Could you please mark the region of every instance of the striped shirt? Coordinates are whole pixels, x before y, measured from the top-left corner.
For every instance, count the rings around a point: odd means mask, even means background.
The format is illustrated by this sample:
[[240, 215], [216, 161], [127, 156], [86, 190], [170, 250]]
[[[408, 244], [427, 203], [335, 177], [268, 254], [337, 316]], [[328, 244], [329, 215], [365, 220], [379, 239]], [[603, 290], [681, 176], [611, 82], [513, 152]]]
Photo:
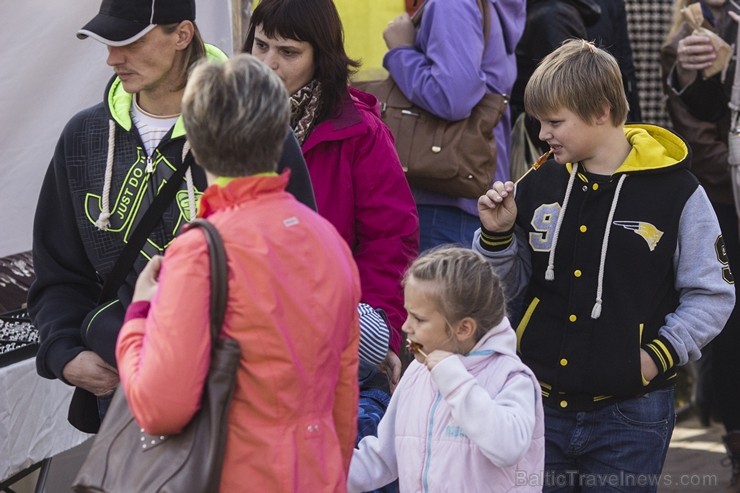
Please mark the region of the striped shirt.
[[154, 151], [164, 137], [174, 125], [180, 115], [159, 116], [149, 113], [140, 108], [134, 96], [134, 103], [131, 108], [131, 115], [132, 121], [136, 127], [141, 138], [148, 157], [152, 157]]

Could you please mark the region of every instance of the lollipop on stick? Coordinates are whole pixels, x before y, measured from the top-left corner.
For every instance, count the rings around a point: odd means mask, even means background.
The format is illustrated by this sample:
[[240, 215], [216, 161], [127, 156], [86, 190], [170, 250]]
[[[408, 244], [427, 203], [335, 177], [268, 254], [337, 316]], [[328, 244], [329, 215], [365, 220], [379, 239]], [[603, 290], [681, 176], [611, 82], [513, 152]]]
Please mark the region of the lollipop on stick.
[[421, 345], [408, 339], [407, 338], [406, 345], [408, 350], [413, 353], [418, 353], [424, 357], [425, 359], [429, 356], [421, 349]]
[[518, 178], [514, 184], [515, 187], [524, 177], [532, 171], [537, 169], [549, 159], [552, 154], [552, 148], [539, 157], [525, 173], [519, 178]]

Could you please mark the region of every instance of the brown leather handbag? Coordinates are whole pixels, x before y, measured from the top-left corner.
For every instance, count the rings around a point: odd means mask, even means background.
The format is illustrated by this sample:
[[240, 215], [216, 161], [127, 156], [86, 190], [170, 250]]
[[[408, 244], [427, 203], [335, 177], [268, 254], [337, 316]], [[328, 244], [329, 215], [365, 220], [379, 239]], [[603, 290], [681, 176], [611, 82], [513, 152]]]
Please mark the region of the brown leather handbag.
[[[508, 99], [504, 94], [487, 93], [473, 109], [469, 118], [457, 121], [448, 121], [440, 118], [410, 102], [399, 89], [391, 76], [383, 80], [353, 82], [353, 86], [372, 94], [379, 100], [382, 120], [389, 128], [394, 136], [396, 149], [410, 185], [423, 189], [456, 197], [477, 198], [490, 188], [494, 177], [497, 153], [493, 130], [505, 112]], [[482, 1], [477, 1], [483, 15], [485, 40], [488, 36], [490, 19], [488, 10]], [[424, 3], [413, 16], [413, 22], [418, 26], [423, 11]]]
[[220, 337], [228, 295], [228, 270], [223, 242], [215, 227], [205, 220], [197, 219], [189, 226], [203, 229], [209, 247], [211, 278], [211, 298], [210, 302], [212, 347], [211, 364], [203, 392], [201, 408], [181, 433], [169, 436], [152, 436], [144, 433], [133, 416], [119, 385], [89, 453], [72, 486], [75, 493], [121, 493], [144, 492], [175, 493], [207, 493], [219, 491], [227, 433], [228, 410], [233, 396], [237, 369], [240, 359], [240, 348], [236, 341]]

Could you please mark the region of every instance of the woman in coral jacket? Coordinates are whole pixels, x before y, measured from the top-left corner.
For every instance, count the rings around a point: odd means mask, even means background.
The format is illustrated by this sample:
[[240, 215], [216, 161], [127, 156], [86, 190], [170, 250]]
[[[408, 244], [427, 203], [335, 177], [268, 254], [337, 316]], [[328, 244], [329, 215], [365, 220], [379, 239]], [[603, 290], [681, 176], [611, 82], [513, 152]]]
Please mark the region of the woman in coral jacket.
[[[222, 234], [229, 263], [229, 293], [223, 333], [239, 343], [242, 355], [228, 421], [228, 432], [220, 492], [346, 492], [346, 478], [356, 434], [357, 402], [359, 276], [350, 251], [331, 223], [301, 204], [285, 191], [289, 173], [275, 174], [276, 164], [288, 128], [289, 104], [283, 84], [270, 69], [250, 55], [240, 55], [228, 61], [198, 66], [191, 76], [184, 95], [182, 113], [192, 151], [207, 173], [210, 185], [202, 197], [198, 216], [207, 218]], [[170, 245], [164, 257], [154, 257], [140, 276], [118, 342], [116, 353], [122, 386], [134, 416], [148, 434], [172, 434], [181, 431], [198, 410], [210, 362], [209, 305], [209, 258], [206, 242], [200, 231], [186, 231]]]
[[262, 0], [252, 14], [250, 27], [244, 49], [263, 61], [279, 75], [291, 96], [291, 123], [301, 144], [314, 189], [319, 213], [333, 224], [350, 247], [359, 269], [362, 287], [362, 301], [387, 313], [392, 326], [391, 347], [397, 354], [401, 343], [400, 328], [405, 318], [400, 280], [406, 268], [418, 253], [418, 220], [416, 208], [388, 129], [379, 118], [376, 98], [347, 86], [350, 73], [358, 64], [347, 56], [343, 44], [342, 25], [332, 0]]

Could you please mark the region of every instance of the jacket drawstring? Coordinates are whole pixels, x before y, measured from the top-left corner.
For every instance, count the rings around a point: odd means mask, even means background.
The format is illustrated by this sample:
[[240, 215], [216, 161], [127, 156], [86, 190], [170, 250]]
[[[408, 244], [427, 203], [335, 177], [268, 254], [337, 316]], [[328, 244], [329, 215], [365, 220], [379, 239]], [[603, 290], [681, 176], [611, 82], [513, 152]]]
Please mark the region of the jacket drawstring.
[[[189, 165], [185, 172], [186, 186], [188, 195], [189, 215], [188, 221], [191, 222], [197, 217], [197, 207], [195, 199], [195, 188], [193, 182], [191, 168]], [[190, 151], [190, 146], [189, 141], [186, 140], [183, 146], [182, 159], [182, 163], [184, 164], [187, 155]]]
[[115, 122], [111, 119], [109, 121], [108, 144], [108, 148], [104, 178], [104, 184], [102, 194], [102, 203], [101, 212], [95, 224], [98, 229], [105, 232], [110, 226], [110, 207], [109, 200], [112, 177], [113, 166], [115, 145]]
[[591, 319], [597, 319], [600, 317], [602, 304], [603, 282], [606, 255], [609, 241], [611, 226], [623, 183], [628, 175], [622, 174], [617, 185], [614, 197], [611, 206], [606, 225], [605, 232], [602, 244], [598, 277], [596, 300], [595, 304], [592, 310]]
[[[596, 300], [592, 310], [591, 319], [597, 319], [601, 316], [603, 285], [604, 269], [610, 234], [610, 228], [616, 209], [623, 184], [627, 176], [626, 174], [622, 174], [618, 182], [607, 220], [606, 227], [601, 250], [597, 286]], [[561, 228], [578, 169], [578, 163], [574, 163], [571, 171], [564, 198], [553, 235], [553, 239], [548, 261], [548, 265], [545, 274], [546, 281], [554, 281], [554, 270], [555, 252], [558, 240], [560, 228]]]
[[578, 167], [578, 163], [574, 163], [569, 179], [560, 213], [559, 213], [558, 218], [553, 236], [553, 240], [548, 260], [548, 265], [545, 274], [545, 279], [548, 281], [554, 281], [554, 270], [555, 252], [560, 230], [571, 193], [577, 172]]
[[[112, 179], [115, 148], [115, 123], [113, 119], [109, 120], [108, 144], [108, 148], [102, 195], [101, 212], [94, 225], [101, 231], [106, 231], [110, 226], [110, 191]], [[193, 181], [191, 169], [188, 167], [185, 174], [185, 178], [187, 187], [189, 211], [189, 217], [188, 221], [191, 222], [197, 217], [197, 207], [195, 197], [195, 189]], [[186, 140], [183, 146], [182, 157], [183, 164], [187, 155], [190, 151], [190, 143]]]

